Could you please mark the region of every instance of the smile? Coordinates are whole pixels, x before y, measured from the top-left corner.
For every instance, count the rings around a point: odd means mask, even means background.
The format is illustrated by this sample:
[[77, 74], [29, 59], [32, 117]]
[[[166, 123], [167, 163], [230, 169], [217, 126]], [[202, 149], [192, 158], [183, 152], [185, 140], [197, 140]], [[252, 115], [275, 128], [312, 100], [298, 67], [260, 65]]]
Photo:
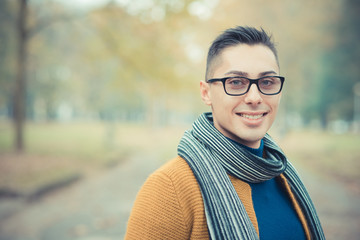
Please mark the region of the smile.
[[245, 114], [239, 113], [241, 114], [237, 114], [240, 115], [242, 117], [252, 120], [256, 120], [261, 118], [267, 114], [268, 113], [256, 114]]

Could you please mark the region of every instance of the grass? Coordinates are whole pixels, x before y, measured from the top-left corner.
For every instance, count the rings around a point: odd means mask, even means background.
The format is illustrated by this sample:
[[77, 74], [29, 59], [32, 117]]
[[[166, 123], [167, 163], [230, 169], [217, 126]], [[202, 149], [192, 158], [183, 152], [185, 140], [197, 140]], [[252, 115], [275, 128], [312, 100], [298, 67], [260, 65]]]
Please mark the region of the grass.
[[0, 189], [11, 189], [22, 192], [27, 192], [66, 177], [76, 174], [85, 175], [100, 171], [110, 166], [126, 160], [131, 155], [139, 151], [157, 154], [159, 161], [164, 161], [176, 155], [176, 146], [185, 128], [178, 127], [164, 128], [157, 128], [136, 124], [114, 124], [97, 122], [75, 123], [27, 123], [25, 129], [25, 139], [26, 153], [20, 155], [13, 153], [13, 132], [12, 125], [7, 122], [0, 122]]
[[[61, 124], [52, 123], [48, 124], [27, 124], [25, 128], [25, 140], [26, 152], [29, 154], [34, 154], [48, 156], [65, 156], [89, 161], [98, 159], [110, 148], [104, 141], [106, 135], [102, 132], [104, 127], [99, 124], [80, 123], [70, 124]], [[11, 144], [13, 141], [12, 130], [7, 123], [6, 126], [1, 127], [2, 136], [0, 138], [0, 153], [11, 151], [12, 147]]]
[[[87, 174], [101, 170], [109, 166], [123, 161], [137, 152], [148, 154], [156, 154], [156, 159], [165, 162], [176, 155], [176, 147], [184, 131], [191, 126], [169, 127], [153, 127], [145, 125], [120, 123], [114, 124], [94, 122], [80, 123], [27, 123], [25, 135], [26, 154], [18, 155], [12, 153], [13, 133], [11, 124], [7, 122], [0, 122], [0, 188], [18, 189], [23, 192], [76, 173]], [[304, 130], [290, 132], [278, 141], [288, 157], [295, 165], [299, 165], [312, 171], [336, 178], [351, 186], [359, 187], [360, 173], [360, 136], [351, 134], [338, 135], [326, 132]]]
[[330, 177], [335, 178], [344, 183], [354, 190], [359, 192], [360, 180], [360, 135], [352, 134], [343, 134], [341, 135], [327, 132], [313, 131], [306, 130], [308, 131], [297, 131], [289, 133], [285, 138], [281, 140], [281, 146], [288, 156], [295, 164], [300, 165], [317, 174], [321, 174]]

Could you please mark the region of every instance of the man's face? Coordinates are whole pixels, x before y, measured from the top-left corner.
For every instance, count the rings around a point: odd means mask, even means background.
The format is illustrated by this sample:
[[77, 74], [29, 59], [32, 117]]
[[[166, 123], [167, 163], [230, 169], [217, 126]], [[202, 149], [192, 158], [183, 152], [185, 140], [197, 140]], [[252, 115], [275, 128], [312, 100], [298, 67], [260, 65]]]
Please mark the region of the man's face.
[[[222, 82], [215, 82], [211, 83], [201, 82], [200, 85], [202, 98], [204, 102], [212, 108], [215, 127], [225, 136], [245, 145], [254, 148], [259, 148], [261, 140], [272, 125], [276, 115], [281, 96], [281, 93], [277, 95], [265, 95], [261, 94], [254, 83], [246, 94], [239, 96], [230, 96], [226, 94], [223, 88]], [[224, 49], [214, 64], [211, 78], [221, 78], [235, 76], [241, 76], [255, 79], [267, 75], [279, 75], [279, 68], [273, 52], [267, 47], [262, 45], [252, 45], [241, 44]]]

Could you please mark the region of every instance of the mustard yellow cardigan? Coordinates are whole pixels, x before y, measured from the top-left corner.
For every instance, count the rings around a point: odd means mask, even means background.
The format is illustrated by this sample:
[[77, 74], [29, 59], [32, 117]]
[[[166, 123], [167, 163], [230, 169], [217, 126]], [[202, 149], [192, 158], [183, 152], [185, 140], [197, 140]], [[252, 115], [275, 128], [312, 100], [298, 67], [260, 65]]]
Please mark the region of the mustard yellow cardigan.
[[[139, 192], [133, 207], [128, 223], [125, 239], [177, 239], [192, 239], [196, 240], [201, 239], [209, 239], [208, 230], [205, 215], [203, 201], [199, 187], [192, 171], [184, 159], [177, 157], [160, 168], [149, 177]], [[258, 225], [253, 205], [250, 185], [232, 176], [229, 176], [231, 181], [243, 204], [256, 230], [259, 235]], [[281, 174], [279, 179], [290, 198], [303, 226], [307, 239], [310, 239], [309, 230], [304, 216], [297, 202], [294, 197], [286, 180]]]

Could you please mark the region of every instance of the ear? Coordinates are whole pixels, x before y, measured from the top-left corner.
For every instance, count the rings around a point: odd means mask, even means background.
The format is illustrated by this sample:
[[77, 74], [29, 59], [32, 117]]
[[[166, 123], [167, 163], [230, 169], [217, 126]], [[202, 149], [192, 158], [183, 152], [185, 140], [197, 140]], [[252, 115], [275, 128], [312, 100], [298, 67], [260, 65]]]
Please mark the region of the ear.
[[211, 106], [211, 99], [210, 92], [210, 88], [209, 84], [203, 81], [200, 81], [200, 89], [201, 97], [203, 101], [206, 105]]

